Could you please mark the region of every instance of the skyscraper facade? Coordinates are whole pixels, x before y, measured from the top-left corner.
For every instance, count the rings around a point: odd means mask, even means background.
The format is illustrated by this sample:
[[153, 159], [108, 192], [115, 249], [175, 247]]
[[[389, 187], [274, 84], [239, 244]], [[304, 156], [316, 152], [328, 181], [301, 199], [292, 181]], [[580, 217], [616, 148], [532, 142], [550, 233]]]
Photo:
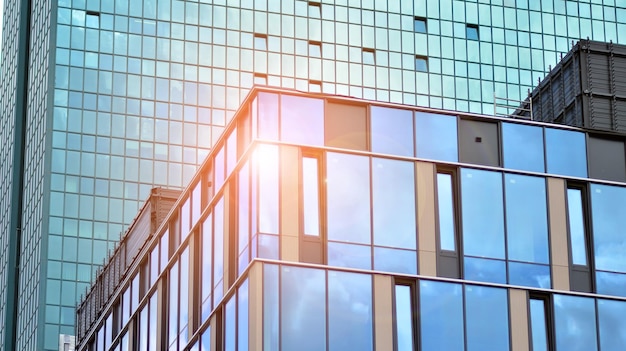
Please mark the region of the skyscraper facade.
[[[374, 102], [351, 98], [265, 88], [254, 88], [208, 157], [158, 229], [150, 232], [134, 260], [120, 273], [119, 262], [129, 255], [122, 249], [115, 253], [77, 311], [77, 346], [80, 351], [173, 350], [395, 350], [399, 351], [478, 350], [519, 351], [620, 350], [626, 341], [626, 268], [623, 256], [626, 201], [626, 138], [612, 133], [533, 122]], [[120, 247], [134, 246], [139, 234], [131, 228]]]
[[494, 96], [520, 99], [571, 44], [581, 36], [603, 41], [626, 42], [626, 4], [622, 2], [532, 1], [382, 1], [366, 0], [290, 1], [70, 0], [39, 1], [5, 2], [2, 59], [2, 116], [0, 120], [0, 233], [0, 305], [4, 322], [0, 327], [3, 349], [57, 349], [59, 334], [74, 334], [73, 306], [95, 271], [154, 185], [178, 188], [185, 186], [253, 84], [259, 84], [461, 111], [492, 113]]

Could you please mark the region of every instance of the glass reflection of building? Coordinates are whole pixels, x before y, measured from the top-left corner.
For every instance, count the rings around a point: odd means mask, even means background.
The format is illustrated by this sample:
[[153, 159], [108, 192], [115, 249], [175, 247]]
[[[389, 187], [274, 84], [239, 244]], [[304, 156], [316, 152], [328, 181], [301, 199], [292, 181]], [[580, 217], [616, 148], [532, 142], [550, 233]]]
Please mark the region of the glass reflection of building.
[[77, 310], [79, 350], [516, 350], [620, 350], [626, 342], [626, 266], [624, 262], [626, 197], [626, 157], [597, 154], [608, 146], [624, 148], [625, 139], [613, 134], [525, 121], [381, 103], [336, 96], [257, 88], [251, 92], [165, 221], [144, 246], [109, 298], [105, 300], [97, 284]]

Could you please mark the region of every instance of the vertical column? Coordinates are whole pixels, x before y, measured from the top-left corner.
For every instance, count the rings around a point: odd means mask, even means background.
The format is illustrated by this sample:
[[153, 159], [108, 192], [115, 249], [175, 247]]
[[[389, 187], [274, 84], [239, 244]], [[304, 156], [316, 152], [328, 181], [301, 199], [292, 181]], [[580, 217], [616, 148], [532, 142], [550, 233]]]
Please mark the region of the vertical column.
[[510, 320], [512, 351], [527, 351], [530, 349], [529, 336], [529, 327], [527, 291], [519, 289], [509, 289]]
[[280, 244], [281, 260], [299, 262], [299, 256], [300, 209], [299, 196], [299, 148], [291, 146], [281, 146], [279, 151], [280, 157], [279, 165], [280, 169], [280, 179], [279, 184], [280, 188]]
[[156, 331], [157, 329], [156, 346], [155, 350], [161, 350], [166, 349], [165, 341], [164, 338], [168, 335], [167, 325], [167, 321], [166, 304], [164, 303], [166, 296], [165, 292], [167, 288], [166, 284], [162, 283], [166, 280], [160, 279], [157, 283], [158, 287], [157, 288], [157, 324]]
[[249, 310], [248, 327], [249, 332], [248, 345], [249, 350], [263, 350], [263, 264], [259, 262], [255, 262], [249, 271], [249, 302], [248, 306]]
[[391, 276], [378, 275], [374, 275], [374, 320], [375, 350], [393, 350], [393, 338], [394, 334], [393, 329], [394, 324], [393, 317], [393, 284]]
[[416, 162], [416, 181], [417, 197], [418, 241], [419, 275], [437, 276], [436, 236], [435, 189], [435, 168], [434, 164], [425, 162]]
[[567, 224], [567, 210], [565, 193], [566, 189], [565, 180], [556, 178], [548, 178], [549, 223], [550, 233], [551, 271], [552, 274], [553, 288], [557, 290], [570, 290], [569, 271], [568, 267], [569, 263]]

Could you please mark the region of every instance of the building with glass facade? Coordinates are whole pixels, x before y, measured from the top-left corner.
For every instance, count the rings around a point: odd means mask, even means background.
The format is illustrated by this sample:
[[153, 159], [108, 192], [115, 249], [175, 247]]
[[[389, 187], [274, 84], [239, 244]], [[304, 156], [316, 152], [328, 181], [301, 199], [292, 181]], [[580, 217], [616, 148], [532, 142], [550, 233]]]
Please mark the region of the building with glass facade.
[[618, 142], [624, 151], [625, 136], [549, 124], [366, 101], [352, 98], [255, 87], [163, 223], [146, 242], [129, 268], [106, 294], [95, 285], [77, 309], [77, 349], [82, 350], [440, 350], [621, 350], [626, 342], [626, 266], [623, 255], [626, 202], [626, 154], [607, 154], [601, 147]]
[[0, 314], [0, 350], [57, 350], [60, 334], [74, 334], [74, 305], [108, 252], [112, 248], [154, 186], [185, 187], [254, 83], [279, 87], [468, 112], [492, 114], [494, 96], [520, 99], [579, 38], [626, 43], [626, 4], [622, 1], [514, 1], [510, 0], [444, 1], [328, 0], [315, 1], [199, 0], [31, 0], [4, 2], [0, 136]]

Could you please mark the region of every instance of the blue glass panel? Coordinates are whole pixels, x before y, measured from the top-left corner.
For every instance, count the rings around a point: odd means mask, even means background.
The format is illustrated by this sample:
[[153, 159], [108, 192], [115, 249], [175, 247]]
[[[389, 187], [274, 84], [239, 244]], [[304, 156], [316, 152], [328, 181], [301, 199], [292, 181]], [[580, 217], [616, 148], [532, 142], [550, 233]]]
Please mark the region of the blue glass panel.
[[600, 347], [601, 351], [623, 351], [626, 344], [626, 317], [626, 302], [622, 301], [618, 301], [599, 299], [597, 301], [598, 310]]
[[532, 351], [548, 351], [547, 322], [545, 310], [545, 304], [544, 300], [536, 299], [530, 299], [530, 309], [531, 329]]
[[451, 351], [464, 351], [464, 327], [462, 285], [458, 284], [428, 281], [420, 281], [420, 301], [421, 323], [420, 327], [421, 335], [421, 350], [426, 351], [435, 351], [444, 350]]
[[542, 127], [511, 123], [502, 123], [502, 136], [504, 168], [516, 169], [535, 172], [545, 172], [544, 161], [543, 133]]
[[494, 288], [477, 286], [466, 285], [465, 290], [466, 326], [467, 350], [470, 351], [494, 350], [505, 351], [509, 349], [508, 294], [507, 289]]
[[320, 146], [324, 146], [324, 100], [288, 95], [281, 95], [281, 110], [280, 133], [282, 141], [303, 144]]
[[505, 261], [467, 257], [464, 257], [464, 273], [465, 279], [470, 280], [506, 284], [506, 268]]
[[509, 284], [516, 285], [534, 287], [547, 289], [551, 288], [551, 284], [550, 267], [547, 265], [529, 264], [527, 263], [509, 262]]
[[328, 308], [329, 350], [336, 350], [340, 351], [347, 350], [373, 350], [373, 342], [372, 313], [373, 308], [372, 297], [372, 279], [371, 275], [329, 271], [328, 276]]
[[202, 261], [202, 280], [201, 284], [202, 302], [202, 321], [206, 320], [209, 316], [212, 308], [211, 303], [212, 279], [211, 281], [212, 273], [212, 265], [211, 258], [213, 257], [212, 246], [213, 235], [212, 232], [212, 214], [209, 214], [207, 218], [202, 225], [202, 255], [201, 253]]
[[295, 267], [281, 267], [281, 328], [281, 349], [288, 350], [318, 351], [326, 349], [326, 294], [325, 271], [315, 269]]
[[380, 158], [372, 158], [373, 219], [374, 233], [374, 244], [378, 245], [411, 249], [416, 249], [417, 232], [415, 215], [416, 211], [415, 196], [415, 167], [413, 162], [400, 161]]
[[413, 130], [413, 112], [409, 110], [372, 106], [370, 111], [371, 131], [371, 148], [373, 152], [395, 155], [412, 157], [414, 153]]
[[237, 351], [248, 351], [248, 325], [249, 321], [248, 316], [248, 280], [246, 279], [241, 285], [238, 290], [237, 295], [237, 328], [238, 326], [237, 335]]
[[302, 157], [302, 165], [303, 211], [304, 215], [303, 218], [304, 234], [309, 235], [319, 236], [320, 219], [319, 216], [319, 184], [318, 159], [311, 157]]
[[554, 312], [555, 324], [556, 350], [589, 351], [597, 350], [596, 329], [595, 302], [593, 298], [559, 295], [554, 295]]
[[332, 242], [328, 242], [328, 265], [333, 266], [363, 269], [371, 269], [371, 247], [362, 245], [348, 244]]
[[596, 286], [598, 294], [602, 294], [626, 297], [626, 274], [618, 273], [613, 273], [597, 271], [596, 274]]
[[240, 255], [248, 245], [250, 235], [249, 228], [249, 180], [250, 178], [248, 164], [246, 162], [240, 170], [238, 176], [238, 247], [237, 251]]
[[415, 112], [416, 153], [417, 157], [443, 161], [458, 162], [457, 119], [455, 116], [443, 115], [421, 112]]
[[259, 93], [257, 98], [258, 114], [258, 135], [259, 139], [278, 140], [278, 118], [279, 114], [278, 109], [278, 95], [270, 93]]
[[211, 330], [210, 326], [202, 333], [201, 338], [201, 351], [207, 351], [211, 350]]
[[549, 263], [548, 232], [545, 179], [540, 177], [525, 176], [513, 174], [505, 174], [506, 219], [508, 259], [522, 261], [538, 263]]
[[225, 310], [224, 323], [224, 351], [236, 351], [236, 339], [236, 300], [235, 295], [233, 295], [226, 304]]
[[413, 351], [414, 349], [413, 312], [412, 295], [411, 287], [404, 285], [395, 285], [395, 311], [397, 351]]
[[624, 258], [624, 254], [626, 246], [626, 235], [623, 234], [626, 227], [626, 193], [626, 188], [614, 186], [595, 184], [591, 184], [591, 209], [593, 229], [594, 252], [596, 269], [618, 272], [626, 272], [626, 261]]
[[501, 173], [471, 169], [461, 169], [462, 208], [463, 214], [462, 219], [464, 250], [467, 255], [505, 259], [504, 242], [504, 226], [502, 179]]
[[370, 196], [369, 161], [368, 157], [336, 153], [327, 153], [327, 221], [328, 239], [358, 243], [370, 244], [371, 240], [370, 229]]
[[587, 266], [587, 254], [584, 219], [582, 193], [581, 189], [569, 188], [567, 191], [568, 219], [571, 246], [572, 264]]
[[384, 271], [398, 273], [417, 274], [417, 256], [415, 250], [406, 250], [376, 247], [374, 249], [374, 269], [380, 271]]
[[572, 131], [549, 128], [545, 128], [546, 153], [547, 165], [547, 172], [554, 174], [581, 177], [587, 177], [586, 145], [584, 133]]
[[444, 250], [456, 251], [455, 216], [454, 203], [452, 185], [452, 174], [437, 173], [437, 198], [438, 212], [439, 228], [440, 248]]
[[279, 269], [278, 265], [263, 264], [263, 336], [264, 350], [278, 350], [279, 346], [279, 316], [279, 279], [278, 275]]
[[260, 258], [275, 259], [279, 259], [279, 249], [278, 251], [279, 243], [278, 236], [272, 235], [258, 234], [258, 257]]
[[214, 306], [216, 306], [222, 297], [223, 292], [221, 283], [224, 272], [223, 260], [224, 262], [224, 202], [222, 197], [216, 204], [213, 211], [214, 223], [214, 232], [213, 275], [213, 288]]

